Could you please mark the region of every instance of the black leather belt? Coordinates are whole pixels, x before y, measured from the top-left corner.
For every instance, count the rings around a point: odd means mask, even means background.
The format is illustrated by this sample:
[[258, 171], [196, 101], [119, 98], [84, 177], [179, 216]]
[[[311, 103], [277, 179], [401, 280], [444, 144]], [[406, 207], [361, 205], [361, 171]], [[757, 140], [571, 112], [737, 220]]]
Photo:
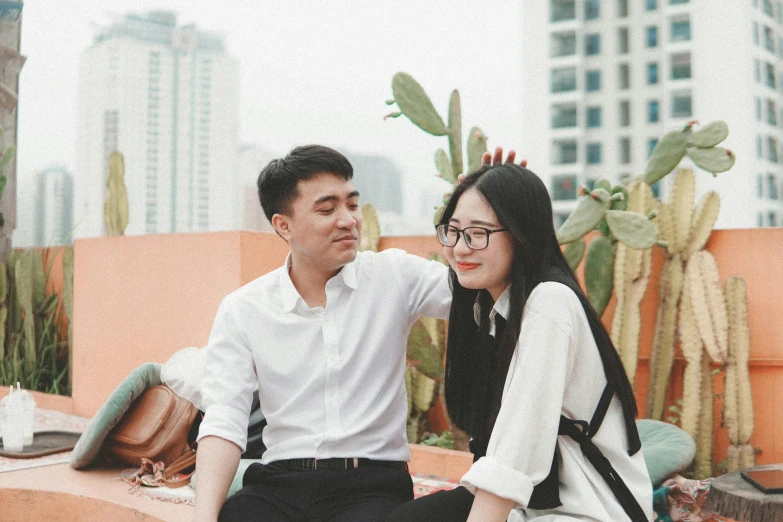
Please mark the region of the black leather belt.
[[270, 466], [277, 466], [289, 469], [293, 471], [337, 470], [344, 470], [353, 469], [359, 467], [386, 467], [408, 471], [408, 466], [407, 462], [401, 461], [389, 461], [375, 460], [364, 458], [334, 458], [324, 459], [303, 458], [299, 459], [290, 459], [277, 461], [270, 463]]

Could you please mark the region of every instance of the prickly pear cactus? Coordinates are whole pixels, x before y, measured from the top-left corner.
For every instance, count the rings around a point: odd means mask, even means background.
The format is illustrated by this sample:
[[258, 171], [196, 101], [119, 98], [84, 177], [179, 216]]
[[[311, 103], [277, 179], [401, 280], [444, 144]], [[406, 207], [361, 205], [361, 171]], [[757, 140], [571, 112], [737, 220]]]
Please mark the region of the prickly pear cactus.
[[[421, 85], [409, 73], [397, 72], [392, 79], [392, 91], [395, 99], [386, 101], [388, 105], [396, 104], [400, 110], [386, 115], [386, 118], [396, 118], [403, 115], [422, 130], [433, 136], [448, 136], [449, 154], [441, 148], [436, 150], [434, 158], [439, 177], [450, 183], [455, 184], [459, 175], [464, 173], [463, 166], [461, 102], [460, 93], [456, 89], [451, 93], [448, 110], [448, 127], [445, 123]], [[469, 131], [466, 145], [468, 172], [472, 172], [480, 167], [482, 155], [487, 151], [487, 138], [480, 128], [474, 126]], [[443, 206], [436, 208], [434, 223], [438, 222]]]
[[124, 182], [124, 160], [122, 154], [114, 151], [109, 158], [109, 174], [107, 180], [107, 195], [104, 207], [104, 216], [106, 229], [108, 235], [123, 235], [128, 223], [128, 204], [127, 191]]

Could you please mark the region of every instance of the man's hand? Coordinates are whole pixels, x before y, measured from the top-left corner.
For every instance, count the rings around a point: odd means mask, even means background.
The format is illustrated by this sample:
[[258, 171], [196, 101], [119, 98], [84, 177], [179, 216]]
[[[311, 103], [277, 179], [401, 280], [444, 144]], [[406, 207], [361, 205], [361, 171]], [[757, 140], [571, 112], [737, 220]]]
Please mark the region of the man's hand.
[[[503, 151], [502, 147], [496, 147], [494, 154], [487, 152], [483, 153], [481, 164], [482, 166], [502, 164]], [[512, 149], [508, 153], [505, 163], [514, 163], [516, 158], [516, 151]], [[457, 178], [457, 184], [461, 183], [465, 178], [467, 174], [460, 174]], [[519, 164], [523, 167], [527, 167], [527, 160], [523, 159]]]

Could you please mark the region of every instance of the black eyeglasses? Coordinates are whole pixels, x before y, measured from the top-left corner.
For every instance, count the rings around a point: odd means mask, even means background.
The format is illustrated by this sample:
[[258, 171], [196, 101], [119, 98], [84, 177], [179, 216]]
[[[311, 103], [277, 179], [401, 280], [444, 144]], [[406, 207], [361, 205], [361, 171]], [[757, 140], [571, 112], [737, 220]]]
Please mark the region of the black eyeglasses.
[[471, 250], [479, 250], [488, 248], [490, 235], [494, 233], [506, 231], [506, 229], [489, 229], [482, 227], [468, 227], [464, 229], [459, 229], [453, 226], [445, 224], [439, 224], [436, 228], [439, 241], [446, 247], [452, 247], [456, 245], [459, 240], [460, 235], [464, 236], [465, 243]]

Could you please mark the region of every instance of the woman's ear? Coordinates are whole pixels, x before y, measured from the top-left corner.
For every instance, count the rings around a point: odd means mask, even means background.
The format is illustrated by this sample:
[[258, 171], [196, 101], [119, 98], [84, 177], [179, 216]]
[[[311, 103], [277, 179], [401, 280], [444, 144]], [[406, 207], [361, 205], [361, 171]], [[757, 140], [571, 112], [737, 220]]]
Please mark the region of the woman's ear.
[[282, 214], [277, 213], [272, 216], [271, 223], [276, 232], [287, 242], [289, 241], [291, 234], [290, 225], [290, 221], [289, 217]]

